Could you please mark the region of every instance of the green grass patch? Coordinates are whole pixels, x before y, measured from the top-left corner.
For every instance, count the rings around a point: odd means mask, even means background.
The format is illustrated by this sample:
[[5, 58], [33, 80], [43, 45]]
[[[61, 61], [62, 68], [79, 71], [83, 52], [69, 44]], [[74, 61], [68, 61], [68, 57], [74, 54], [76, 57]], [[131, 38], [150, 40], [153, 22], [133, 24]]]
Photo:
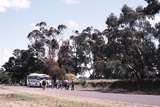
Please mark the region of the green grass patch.
[[36, 99], [36, 98], [31, 95], [27, 94], [29, 95], [25, 94], [16, 94], [18, 93], [14, 94], [16, 93], [13, 93], [9, 94], [1, 94], [0, 97], [2, 99], [12, 100], [10, 101], [14, 100], [12, 101], [32, 101]]
[[32, 101], [36, 99], [32, 96], [30, 95], [17, 94], [15, 94], [15, 99], [19, 101], [23, 100], [24, 101]]

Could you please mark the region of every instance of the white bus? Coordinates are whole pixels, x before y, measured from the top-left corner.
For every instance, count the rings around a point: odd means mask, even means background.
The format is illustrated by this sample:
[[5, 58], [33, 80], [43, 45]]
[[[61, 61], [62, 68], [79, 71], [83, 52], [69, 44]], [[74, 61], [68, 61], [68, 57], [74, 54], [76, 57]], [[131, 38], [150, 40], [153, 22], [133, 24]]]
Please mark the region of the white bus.
[[27, 86], [32, 87], [32, 86], [35, 87], [41, 87], [41, 84], [43, 80], [46, 80], [47, 82], [47, 86], [51, 86], [52, 85], [51, 82], [50, 76], [46, 74], [32, 73], [28, 75], [27, 78]]

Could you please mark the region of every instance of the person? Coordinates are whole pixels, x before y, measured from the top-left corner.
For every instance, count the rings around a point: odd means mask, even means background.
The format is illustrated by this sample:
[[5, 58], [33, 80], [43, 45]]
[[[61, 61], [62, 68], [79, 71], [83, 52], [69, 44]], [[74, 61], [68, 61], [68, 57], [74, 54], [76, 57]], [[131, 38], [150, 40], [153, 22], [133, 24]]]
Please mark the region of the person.
[[54, 88], [55, 87], [55, 83], [53, 79], [51, 81], [51, 88]]
[[76, 89], [74, 87], [74, 81], [72, 79], [71, 86], [71, 90], [72, 90]]
[[52, 79], [52, 88], [57, 87], [57, 82], [56, 84], [57, 79], [56, 76], [53, 76]]
[[42, 89], [45, 90], [47, 85], [47, 81], [45, 80], [43, 80], [42, 83]]
[[60, 87], [60, 80], [56, 80], [56, 88], [59, 89]]
[[68, 80], [64, 80], [63, 83], [64, 88], [67, 90], [68, 90]]

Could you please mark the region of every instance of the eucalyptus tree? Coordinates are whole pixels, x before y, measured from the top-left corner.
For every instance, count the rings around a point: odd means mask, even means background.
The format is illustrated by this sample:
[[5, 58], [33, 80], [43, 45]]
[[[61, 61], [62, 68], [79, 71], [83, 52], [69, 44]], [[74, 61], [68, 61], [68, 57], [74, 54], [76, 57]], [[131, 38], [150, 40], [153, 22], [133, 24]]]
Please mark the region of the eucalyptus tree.
[[44, 63], [36, 57], [35, 56], [32, 50], [31, 49], [25, 50], [15, 49], [13, 52], [13, 56], [9, 58], [8, 62], [6, 62], [3, 66], [5, 70], [5, 72], [8, 76], [10, 81], [13, 83], [19, 83], [20, 81], [24, 81], [29, 73], [36, 72], [42, 72], [43, 67]]
[[103, 73], [105, 69], [106, 58], [104, 54], [104, 50], [103, 52], [105, 46], [107, 42], [107, 40], [105, 40], [105, 38], [103, 34], [102, 34], [100, 30], [91, 28], [88, 28], [83, 31], [88, 35], [87, 43], [89, 44], [89, 50], [91, 54], [88, 54], [92, 56], [88, 57], [91, 59], [89, 60], [93, 62], [91, 64], [90, 62], [93, 72], [91, 76], [93, 78], [101, 78], [103, 77]]
[[[56, 28], [47, 26], [46, 22], [41, 22], [36, 25], [37, 29], [35, 30], [34, 30], [28, 34], [28, 39], [30, 40], [31, 44], [29, 47], [34, 49], [35, 53], [36, 53], [37, 57], [41, 58], [45, 58], [43, 57], [48, 56], [46, 57], [52, 60], [54, 60], [55, 54], [55, 50], [59, 48], [59, 45], [57, 41], [56, 36], [59, 36], [63, 31], [66, 27], [65, 25], [58, 25], [58, 27]], [[46, 54], [48, 55], [45, 55]]]
[[89, 53], [86, 53], [87, 51], [86, 47], [87, 49], [88, 47], [85, 41], [86, 39], [86, 35], [81, 34], [83, 33], [76, 32], [74, 36], [71, 36], [71, 47], [72, 57], [72, 61], [73, 61], [75, 62], [73, 66], [74, 67], [74, 71], [76, 71], [76, 74], [81, 73], [84, 71], [84, 68], [87, 63], [87, 54]]
[[[72, 49], [74, 57], [76, 68], [76, 72], [80, 73], [89, 72], [89, 74], [91, 75], [92, 73], [92, 78], [100, 78], [102, 77], [102, 73], [103, 69], [104, 68], [98, 67], [103, 64], [99, 62], [103, 62], [104, 65], [104, 58], [102, 50], [103, 46], [104, 44], [105, 46], [105, 41], [103, 36], [101, 32], [97, 29], [95, 29], [92, 27], [87, 27], [87, 28], [82, 30], [82, 32], [75, 31], [77, 32], [74, 33], [76, 34], [71, 37], [72, 43], [72, 45], [73, 49]], [[94, 71], [92, 72], [89, 71]]]
[[[143, 7], [138, 7], [134, 10], [126, 5], [124, 5], [122, 9], [122, 11], [119, 18], [118, 18], [112, 14], [108, 17], [106, 23], [108, 28], [103, 31], [104, 35], [108, 38], [108, 43], [106, 47], [106, 54], [108, 58], [108, 60], [114, 60], [119, 62], [120, 60], [121, 65], [126, 73], [124, 73], [120, 72], [123, 74], [127, 74], [129, 79], [130, 78], [143, 79], [147, 77], [147, 71], [149, 71], [148, 65], [150, 64], [153, 67], [151, 67], [152, 69], [155, 65], [152, 59], [149, 64], [146, 64], [146, 60], [150, 60], [149, 59], [145, 59], [146, 56], [153, 55], [152, 57], [154, 57], [155, 48], [151, 40], [152, 36], [153, 38], [153, 33], [154, 29], [151, 25], [149, 21], [148, 22], [142, 8]], [[151, 54], [150, 49], [152, 49], [152, 53]], [[119, 70], [116, 71], [119, 72]]]
[[64, 69], [66, 73], [73, 73], [78, 74], [76, 72], [76, 68], [75, 57], [73, 53], [72, 47], [70, 43], [70, 41], [66, 40], [67, 41], [63, 41], [58, 53], [58, 64], [60, 65], [61, 69]]
[[153, 16], [154, 15], [158, 13], [159, 13], [160, 9], [160, 2], [157, 0], [145, 0], [148, 4], [144, 9], [144, 13], [147, 15]]

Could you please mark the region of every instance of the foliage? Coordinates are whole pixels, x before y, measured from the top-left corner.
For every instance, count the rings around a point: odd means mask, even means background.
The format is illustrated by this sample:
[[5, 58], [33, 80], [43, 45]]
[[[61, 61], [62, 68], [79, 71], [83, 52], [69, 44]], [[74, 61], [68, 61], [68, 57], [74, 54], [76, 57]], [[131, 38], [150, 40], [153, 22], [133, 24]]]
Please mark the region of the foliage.
[[41, 70], [43, 67], [43, 62], [34, 56], [33, 52], [29, 49], [30, 50], [19, 50], [17, 53], [17, 49], [13, 51], [15, 52], [13, 53], [15, 56], [9, 58], [9, 61], [4, 64], [3, 66], [7, 74], [10, 78], [8, 79], [11, 79], [12, 83], [16, 83], [22, 81], [20, 80], [25, 80], [27, 75], [30, 73], [35, 72], [41, 72]]
[[44, 58], [46, 53], [47, 55], [48, 53], [47, 58], [54, 60], [56, 48], [57, 50], [59, 47], [59, 45], [57, 41], [56, 36], [59, 36], [66, 27], [65, 25], [58, 25], [58, 27], [56, 28], [52, 27], [48, 27], [46, 23], [47, 22], [41, 22], [37, 24], [36, 25], [37, 29], [35, 30], [34, 30], [27, 35], [29, 36], [27, 36], [31, 43], [29, 46], [29, 47], [33, 49], [36, 54], [38, 58]]
[[71, 73], [67, 73], [66, 75], [65, 73], [65, 79], [70, 80], [76, 80], [76, 76], [75, 75]]
[[153, 21], [155, 16], [160, 10], [160, 3], [156, 0], [144, 0], [149, 4], [145, 7], [139, 6], [134, 9], [126, 5], [122, 7], [119, 17], [115, 16], [113, 12], [107, 17], [106, 22], [106, 28], [103, 30], [99, 30], [92, 27], [88, 27], [82, 30], [81, 32], [77, 30], [71, 35], [69, 40], [61, 41], [62, 45], [57, 38], [57, 36], [61, 36], [63, 32], [67, 27], [64, 25], [58, 25], [57, 28], [52, 27], [48, 26], [46, 22], [41, 22], [37, 24], [35, 29], [28, 34], [28, 38], [30, 42], [27, 50], [14, 49], [13, 55], [3, 66], [5, 69], [5, 74], [4, 72], [0, 75], [4, 80], [1, 79], [1, 81], [7, 81], [18, 82], [25, 79], [26, 75], [32, 72], [39, 72], [49, 74], [53, 78], [64, 79], [66, 73], [81, 74], [88, 72], [91, 79], [100, 79], [104, 78], [111, 79], [133, 79], [139, 80], [150, 79], [154, 80], [156, 79], [160, 79], [160, 45], [157, 47], [155, 44], [154, 40], [158, 40], [160, 43], [160, 23], [153, 24], [147, 19], [152, 18]]
[[144, 9], [144, 13], [148, 15], [156, 15], [154, 14], [159, 13], [160, 9], [160, 2], [159, 4], [158, 0], [145, 0], [148, 4]]

